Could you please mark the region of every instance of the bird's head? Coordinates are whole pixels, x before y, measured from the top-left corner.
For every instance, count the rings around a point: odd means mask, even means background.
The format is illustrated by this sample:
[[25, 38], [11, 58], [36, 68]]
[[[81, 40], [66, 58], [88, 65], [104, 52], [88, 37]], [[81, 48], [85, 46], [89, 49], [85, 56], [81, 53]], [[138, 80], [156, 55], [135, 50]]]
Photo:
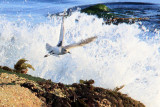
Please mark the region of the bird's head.
[[48, 53], [50, 54], [47, 54], [43, 57], [47, 57], [55, 53], [54, 52], [53, 50]]

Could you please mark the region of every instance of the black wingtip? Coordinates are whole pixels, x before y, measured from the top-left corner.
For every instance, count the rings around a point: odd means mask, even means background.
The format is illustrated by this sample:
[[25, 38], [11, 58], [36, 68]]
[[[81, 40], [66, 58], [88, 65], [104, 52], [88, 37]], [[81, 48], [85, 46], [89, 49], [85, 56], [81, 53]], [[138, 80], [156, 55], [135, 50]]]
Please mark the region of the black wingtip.
[[61, 47], [62, 45], [62, 41], [60, 41], [57, 46], [57, 47]]

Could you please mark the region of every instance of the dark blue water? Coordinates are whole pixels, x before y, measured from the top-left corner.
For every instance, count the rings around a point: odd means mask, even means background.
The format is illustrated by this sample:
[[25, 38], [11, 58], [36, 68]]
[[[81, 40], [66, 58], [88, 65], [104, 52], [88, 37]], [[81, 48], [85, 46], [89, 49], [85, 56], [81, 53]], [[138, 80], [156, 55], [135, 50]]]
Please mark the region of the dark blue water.
[[[145, 3], [136, 3], [132, 2], [134, 3], [128, 2], [129, 3], [125, 2], [127, 3], [106, 3], [107, 6], [113, 9], [114, 12], [112, 13], [116, 13], [122, 15], [123, 15], [128, 18], [150, 18], [147, 20], [141, 21], [145, 26], [150, 27], [153, 31], [153, 29], [158, 28], [159, 30], [160, 26], [160, 6], [159, 4]], [[119, 16], [122, 17], [124, 16]]]

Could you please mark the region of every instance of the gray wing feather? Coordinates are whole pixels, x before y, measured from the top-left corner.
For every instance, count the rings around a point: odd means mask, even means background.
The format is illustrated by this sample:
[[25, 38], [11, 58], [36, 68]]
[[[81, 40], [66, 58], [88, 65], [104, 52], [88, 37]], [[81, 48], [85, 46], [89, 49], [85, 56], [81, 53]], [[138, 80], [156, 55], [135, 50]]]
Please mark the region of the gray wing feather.
[[64, 47], [66, 49], [70, 49], [76, 47], [83, 46], [91, 42], [98, 37], [96, 36], [92, 37], [91, 37], [84, 40], [81, 40], [80, 42], [68, 45]]
[[47, 42], [46, 45], [46, 49], [49, 53], [51, 51], [53, 47], [49, 44]]
[[64, 15], [62, 18], [61, 28], [60, 32], [59, 41], [57, 45], [59, 47], [61, 47], [63, 45], [64, 35]]

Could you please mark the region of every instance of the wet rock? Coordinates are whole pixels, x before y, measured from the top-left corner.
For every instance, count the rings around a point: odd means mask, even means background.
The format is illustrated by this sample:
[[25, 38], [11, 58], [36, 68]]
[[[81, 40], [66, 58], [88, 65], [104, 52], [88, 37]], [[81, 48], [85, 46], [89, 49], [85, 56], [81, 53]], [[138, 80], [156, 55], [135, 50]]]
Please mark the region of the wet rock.
[[110, 18], [116, 16], [112, 13], [110, 13], [111, 11], [112, 10], [105, 5], [103, 4], [97, 4], [92, 6], [91, 6], [81, 10], [81, 12], [84, 12], [90, 15], [91, 14], [92, 15], [96, 15], [100, 18], [107, 18], [105, 17]]
[[84, 12], [88, 14], [89, 15], [96, 15], [100, 18], [103, 18], [104, 19], [104, 23], [102, 24], [106, 23], [104, 24], [113, 24], [117, 25], [121, 23], [133, 24], [134, 23], [140, 20], [147, 20], [150, 18], [126, 18], [126, 16], [121, 14], [118, 14], [117, 11], [115, 15], [114, 12], [116, 10], [112, 10], [105, 5], [103, 4], [95, 4], [97, 5], [93, 5], [88, 7], [81, 10], [81, 12]]

